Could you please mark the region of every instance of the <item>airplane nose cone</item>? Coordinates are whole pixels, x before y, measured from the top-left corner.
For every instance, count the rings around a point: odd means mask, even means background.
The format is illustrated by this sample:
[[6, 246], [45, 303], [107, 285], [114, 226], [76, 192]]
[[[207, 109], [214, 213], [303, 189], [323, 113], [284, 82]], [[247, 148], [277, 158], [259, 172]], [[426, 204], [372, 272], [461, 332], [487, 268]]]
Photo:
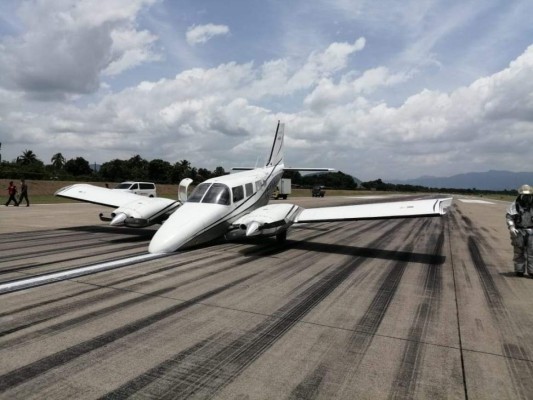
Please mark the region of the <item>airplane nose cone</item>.
[[190, 203], [186, 203], [179, 208], [166, 220], [153, 237], [149, 245], [148, 251], [151, 253], [171, 253], [181, 248], [186, 245], [197, 244], [207, 241], [213, 237], [209, 232], [217, 229], [217, 222], [228, 212], [225, 206], [210, 204]]

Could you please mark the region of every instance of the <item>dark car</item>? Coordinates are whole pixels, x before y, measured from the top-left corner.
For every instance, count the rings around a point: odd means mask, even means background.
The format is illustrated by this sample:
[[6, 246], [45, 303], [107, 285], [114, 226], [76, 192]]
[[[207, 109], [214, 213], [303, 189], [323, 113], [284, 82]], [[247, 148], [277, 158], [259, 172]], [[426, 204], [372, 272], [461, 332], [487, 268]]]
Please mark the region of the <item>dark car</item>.
[[325, 191], [324, 186], [320, 185], [317, 185], [312, 188], [312, 197], [324, 197], [325, 193]]

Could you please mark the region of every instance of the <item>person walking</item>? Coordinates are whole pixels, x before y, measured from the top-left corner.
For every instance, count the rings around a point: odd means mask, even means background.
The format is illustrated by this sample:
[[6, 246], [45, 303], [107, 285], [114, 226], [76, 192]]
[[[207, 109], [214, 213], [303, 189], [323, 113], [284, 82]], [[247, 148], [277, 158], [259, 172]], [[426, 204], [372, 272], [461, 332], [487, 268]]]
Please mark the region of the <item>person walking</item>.
[[15, 206], [17, 206], [19, 205], [16, 199], [17, 188], [16, 187], [13, 183], [13, 181], [10, 181], [8, 188], [8, 196], [9, 196], [8, 200], [5, 205], [8, 206], [9, 206], [10, 202], [13, 201]]
[[506, 214], [506, 221], [510, 234], [514, 252], [513, 260], [514, 264], [514, 268], [516, 276], [524, 276], [526, 269], [530, 278], [533, 278], [533, 188], [528, 185], [522, 185], [518, 190], [519, 194], [514, 202], [509, 207]]
[[26, 184], [24, 179], [21, 179], [21, 189], [19, 199], [18, 201], [19, 205], [21, 204], [23, 199], [25, 199], [27, 204], [26, 205], [28, 208], [30, 204], [28, 197], [28, 189], [27, 184]]

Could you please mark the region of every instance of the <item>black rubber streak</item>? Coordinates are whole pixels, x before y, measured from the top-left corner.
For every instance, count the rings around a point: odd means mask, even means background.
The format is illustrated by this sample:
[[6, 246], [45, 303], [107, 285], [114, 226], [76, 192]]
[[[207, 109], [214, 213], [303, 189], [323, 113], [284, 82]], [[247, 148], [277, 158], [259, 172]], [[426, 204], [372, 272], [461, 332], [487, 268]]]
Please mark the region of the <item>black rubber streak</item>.
[[[171, 398], [210, 397], [230, 383], [274, 344], [306, 315], [328, 296], [354, 272], [366, 259], [360, 257], [351, 259], [337, 267], [307, 288], [274, 313], [274, 317], [270, 317], [249, 331], [227, 344], [215, 342], [209, 349], [203, 348], [201, 352], [185, 359], [183, 363], [175, 363], [176, 359], [183, 360], [180, 353], [174, 356], [108, 394], [103, 398], [114, 399], [126, 398], [135, 394], [144, 397]], [[396, 224], [371, 244], [379, 245], [387, 239], [388, 235], [397, 229]], [[310, 393], [314, 388], [301, 386], [301, 390]]]
[[43, 358], [23, 367], [17, 369], [0, 376], [0, 393], [37, 377], [53, 369], [61, 366], [95, 350], [103, 347], [126, 337], [176, 314], [219, 294], [248, 280], [257, 274], [252, 274], [245, 277], [207, 292], [192, 299], [165, 309], [161, 311], [116, 329]]

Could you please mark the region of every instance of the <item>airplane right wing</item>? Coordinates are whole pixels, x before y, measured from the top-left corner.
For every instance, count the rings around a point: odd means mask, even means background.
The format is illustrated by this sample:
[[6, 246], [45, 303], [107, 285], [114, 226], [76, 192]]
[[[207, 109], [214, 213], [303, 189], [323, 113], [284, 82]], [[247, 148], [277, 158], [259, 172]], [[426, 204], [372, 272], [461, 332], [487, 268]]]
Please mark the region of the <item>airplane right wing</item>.
[[77, 184], [62, 188], [55, 192], [56, 196], [87, 202], [110, 207], [116, 208], [108, 217], [101, 213], [100, 220], [110, 222], [110, 225], [117, 226], [124, 225], [130, 227], [144, 227], [160, 223], [179, 207], [181, 203], [175, 200], [160, 197], [152, 198], [127, 192], [100, 187], [88, 184]]
[[341, 221], [379, 219], [440, 216], [446, 213], [446, 209], [451, 206], [452, 198], [440, 198], [436, 199], [427, 199], [406, 201], [379, 203], [341, 206], [304, 209], [295, 219], [294, 223]]
[[444, 215], [452, 202], [452, 198], [433, 198], [428, 199], [366, 204], [305, 209], [293, 204], [270, 204], [259, 208], [233, 222], [227, 235], [228, 238], [243, 236], [262, 236], [284, 235], [292, 225], [302, 223], [309, 223], [381, 219], [406, 218], [435, 217]]

